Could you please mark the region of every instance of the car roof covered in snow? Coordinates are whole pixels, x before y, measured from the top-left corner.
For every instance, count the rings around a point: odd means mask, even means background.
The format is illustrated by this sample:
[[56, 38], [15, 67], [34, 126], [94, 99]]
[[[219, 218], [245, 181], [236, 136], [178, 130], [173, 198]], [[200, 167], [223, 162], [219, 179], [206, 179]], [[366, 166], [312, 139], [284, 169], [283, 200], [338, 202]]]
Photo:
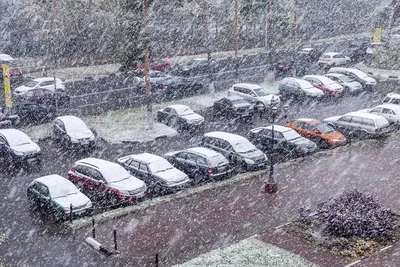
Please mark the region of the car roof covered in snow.
[[159, 161], [165, 161], [167, 160], [162, 157], [154, 154], [148, 153], [143, 153], [139, 154], [134, 154], [126, 156], [120, 159], [130, 159], [128, 158], [134, 159], [134, 160], [143, 162], [151, 164], [149, 163], [151, 163]]
[[326, 52], [325, 54], [324, 52], [322, 56], [332, 56], [342, 54], [338, 52]]
[[0, 61], [14, 61], [14, 57], [13, 59], [10, 55], [6, 54], [0, 54]]
[[382, 118], [382, 116], [370, 113], [355, 111], [356, 112], [352, 112], [344, 114], [343, 116], [346, 115], [355, 116], [368, 119], [372, 119], [374, 120], [384, 118], [383, 116]]
[[28, 138], [30, 139], [25, 133], [19, 130], [15, 129], [0, 129], [0, 134], [1, 134], [8, 140], [13, 140], [22, 138], [24, 139]]
[[187, 110], [187, 109], [192, 110], [191, 108], [185, 105], [180, 104], [176, 104], [174, 105], [169, 105], [168, 107], [173, 109], [177, 111], [178, 114], [180, 114]]
[[57, 186], [61, 186], [67, 184], [71, 184], [71, 182], [67, 179], [61, 176], [56, 174], [54, 174], [45, 176], [35, 179], [35, 181], [37, 181], [49, 187], [49, 188]]
[[329, 84], [333, 82], [332, 80], [325, 76], [321, 75], [307, 75], [302, 78], [314, 78], [319, 80], [325, 84]]
[[[287, 127], [279, 125], [274, 125], [274, 131], [281, 132], [294, 131], [292, 128]], [[272, 125], [268, 125], [270, 126], [262, 127], [266, 129], [272, 130]]]
[[238, 135], [226, 132], [214, 131], [216, 132], [211, 132], [204, 134], [204, 136], [211, 137], [219, 138], [227, 141], [232, 144], [232, 143], [236, 143], [244, 141], [248, 141], [245, 137]]
[[100, 172], [109, 174], [109, 171], [110, 169], [121, 168], [124, 170], [125, 170], [123, 167], [116, 163], [101, 159], [95, 158], [84, 158], [86, 159], [82, 159], [76, 162], [76, 164], [85, 164], [93, 166], [97, 168]]
[[221, 154], [211, 149], [203, 147], [195, 147], [187, 149], [187, 151], [193, 152], [204, 156], [209, 157], [220, 156]]
[[258, 89], [263, 87], [257, 84], [247, 83], [238, 83], [240, 84], [235, 84], [231, 87], [244, 87], [250, 89]]
[[399, 112], [400, 114], [400, 105], [387, 103], [388, 104], [383, 104], [376, 106], [378, 107], [391, 109], [396, 111], [396, 113], [400, 115]]

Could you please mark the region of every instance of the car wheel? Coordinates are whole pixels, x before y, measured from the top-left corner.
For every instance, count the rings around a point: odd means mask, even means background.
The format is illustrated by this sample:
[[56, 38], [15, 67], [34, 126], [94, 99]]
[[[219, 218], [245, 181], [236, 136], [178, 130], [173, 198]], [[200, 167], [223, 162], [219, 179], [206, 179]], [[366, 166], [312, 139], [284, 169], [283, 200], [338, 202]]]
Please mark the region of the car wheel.
[[254, 107], [254, 111], [257, 112], [265, 112], [266, 110], [266, 106], [263, 104], [265, 103], [259, 102], [258, 101]]
[[203, 179], [202, 175], [198, 172], [196, 172], [193, 177], [192, 184], [196, 186], [197, 185], [201, 184], [203, 180]]
[[247, 165], [246, 163], [242, 161], [239, 165], [239, 173], [244, 173], [248, 171]]
[[319, 147], [322, 148], [326, 149], [330, 148], [330, 147], [329, 143], [327, 139], [320, 139], [319, 142]]

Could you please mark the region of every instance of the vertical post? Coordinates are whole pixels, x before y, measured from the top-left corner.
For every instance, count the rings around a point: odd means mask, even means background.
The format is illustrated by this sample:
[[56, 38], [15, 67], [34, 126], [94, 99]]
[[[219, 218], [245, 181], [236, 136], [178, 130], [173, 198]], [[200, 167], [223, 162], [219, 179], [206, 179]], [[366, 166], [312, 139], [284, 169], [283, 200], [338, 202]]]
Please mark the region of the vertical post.
[[270, 50], [272, 49], [272, 39], [273, 19], [273, 14], [274, 16], [273, 9], [273, 0], [266, 0], [267, 8], [266, 7], [267, 11], [266, 10], [267, 15], [266, 24], [267, 22], [266, 28], [265, 39], [266, 37], [265, 44], [266, 48]]
[[148, 126], [150, 130], [153, 130], [154, 128], [153, 113], [152, 108], [152, 98], [150, 81], [150, 77], [149, 54], [149, 38], [147, 26], [148, 26], [148, 2], [147, 0], [143, 0], [142, 6], [143, 18], [143, 30], [144, 34], [143, 38], [144, 54], [144, 62], [145, 82], [146, 98], [147, 110], [147, 114]]
[[270, 144], [270, 152], [271, 150], [270, 157], [270, 169], [268, 181], [269, 183], [273, 183], [274, 181], [274, 145], [274, 138], [275, 136], [274, 131], [275, 115], [273, 111], [271, 112], [272, 118], [272, 138]]
[[70, 217], [69, 215], [70, 219], [69, 217], [71, 224], [73, 220], [73, 206], [71, 202], [70, 207]]
[[158, 267], [159, 265], [159, 253], [157, 253], [155, 259], [155, 267]]
[[95, 225], [95, 219], [96, 218], [92, 217], [92, 236], [94, 240], [96, 238]]
[[113, 231], [114, 248], [116, 252], [118, 250], [117, 243], [117, 231], [115, 228]]
[[55, 39], [54, 33], [55, 27], [56, 9], [56, 4], [57, 0], [52, 0], [52, 18], [50, 27], [51, 43], [52, 53], [51, 53], [53, 57], [53, 64], [52, 62], [53, 68], [54, 88], [55, 105], [56, 113], [57, 115], [58, 109], [57, 88], [56, 79], [56, 66], [57, 58], [56, 51], [56, 47], [54, 37]]
[[215, 89], [213, 79], [213, 71], [211, 67], [211, 61], [212, 57], [211, 53], [211, 44], [209, 34], [209, 16], [210, 18], [209, 4], [208, 0], [204, 0], [204, 34], [205, 46], [207, 54], [208, 66], [207, 65], [208, 70], [209, 80], [209, 91], [213, 96], [215, 93]]
[[235, 0], [235, 14], [234, 23], [235, 41], [235, 76], [236, 80], [238, 80], [239, 72], [238, 49], [239, 51], [239, 0]]

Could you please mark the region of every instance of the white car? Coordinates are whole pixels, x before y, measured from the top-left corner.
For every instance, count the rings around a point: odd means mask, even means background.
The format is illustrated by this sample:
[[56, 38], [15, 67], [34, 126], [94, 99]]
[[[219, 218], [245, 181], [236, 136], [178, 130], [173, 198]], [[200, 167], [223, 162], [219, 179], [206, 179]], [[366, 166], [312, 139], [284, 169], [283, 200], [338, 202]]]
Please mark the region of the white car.
[[232, 96], [234, 95], [239, 96], [251, 103], [256, 104], [257, 108], [261, 110], [265, 110], [267, 108], [271, 106], [277, 106], [281, 104], [280, 97], [276, 95], [268, 93], [264, 88], [259, 85], [255, 84], [245, 83], [240, 84], [234, 84], [228, 91], [228, 96]]
[[351, 61], [350, 57], [345, 56], [340, 53], [334, 52], [328, 52], [326, 53], [325, 53], [319, 58], [318, 63], [320, 65], [337, 66], [341, 66], [349, 64]]
[[384, 104], [390, 104], [388, 103], [393, 104], [400, 105], [400, 94], [394, 93], [390, 93], [384, 98], [383, 103]]
[[321, 75], [307, 75], [303, 77], [303, 79], [309, 82], [315, 87], [321, 90], [330, 96], [335, 96], [337, 97], [343, 95], [344, 91], [344, 88], [339, 84], [335, 82], [329, 78]]
[[78, 145], [92, 147], [95, 143], [95, 136], [93, 132], [89, 128], [81, 119], [75, 116], [61, 116], [56, 118], [53, 122], [53, 128], [52, 137], [55, 141], [68, 146], [69, 147], [72, 145]]
[[329, 73], [324, 75], [333, 81], [343, 86], [344, 88], [344, 92], [347, 93], [356, 93], [362, 91], [363, 88], [361, 83], [360, 83], [353, 78], [345, 75], [344, 74], [334, 73]]
[[21, 164], [28, 164], [32, 162], [40, 163], [40, 156], [41, 150], [39, 146], [29, 138], [26, 134], [19, 130], [15, 129], [0, 129], [0, 160], [10, 163]]
[[55, 174], [34, 179], [28, 186], [27, 191], [27, 196], [30, 203], [51, 214], [57, 219], [65, 219], [69, 217], [71, 212], [71, 204], [72, 206], [72, 216], [83, 215], [91, 212], [92, 206], [92, 202], [87, 196], [80, 192], [78, 188], [71, 182], [67, 179]]
[[328, 73], [337, 73], [345, 75], [351, 77], [362, 84], [364, 88], [372, 88], [377, 85], [377, 81], [363, 72], [357, 69], [353, 68], [334, 67], [329, 69]]
[[386, 118], [390, 123], [394, 123], [398, 124], [400, 121], [400, 106], [395, 104], [383, 104], [376, 107], [369, 109], [360, 110], [360, 112], [365, 112], [382, 116]]
[[[50, 90], [54, 93], [55, 92], [54, 79], [53, 77], [44, 77], [42, 78], [37, 78], [32, 80], [28, 82], [24, 85], [17, 87], [14, 91], [14, 95], [18, 96], [22, 96], [27, 92], [30, 90], [38, 88], [44, 88]], [[65, 86], [62, 80], [58, 78], [55, 79], [56, 82], [56, 86], [57, 90], [65, 90]]]

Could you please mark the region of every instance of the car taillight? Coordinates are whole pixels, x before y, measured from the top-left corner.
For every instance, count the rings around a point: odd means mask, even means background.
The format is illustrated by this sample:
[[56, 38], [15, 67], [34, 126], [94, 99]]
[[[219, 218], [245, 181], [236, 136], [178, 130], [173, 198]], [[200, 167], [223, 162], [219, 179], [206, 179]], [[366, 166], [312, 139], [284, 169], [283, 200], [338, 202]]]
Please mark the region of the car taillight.
[[207, 172], [208, 175], [212, 175], [213, 173], [213, 172], [212, 168], [208, 168], [207, 171]]
[[163, 89], [168, 89], [168, 87], [169, 86], [165, 85], [164, 84]]
[[290, 64], [288, 62], [285, 66], [286, 68], [290, 68]]

